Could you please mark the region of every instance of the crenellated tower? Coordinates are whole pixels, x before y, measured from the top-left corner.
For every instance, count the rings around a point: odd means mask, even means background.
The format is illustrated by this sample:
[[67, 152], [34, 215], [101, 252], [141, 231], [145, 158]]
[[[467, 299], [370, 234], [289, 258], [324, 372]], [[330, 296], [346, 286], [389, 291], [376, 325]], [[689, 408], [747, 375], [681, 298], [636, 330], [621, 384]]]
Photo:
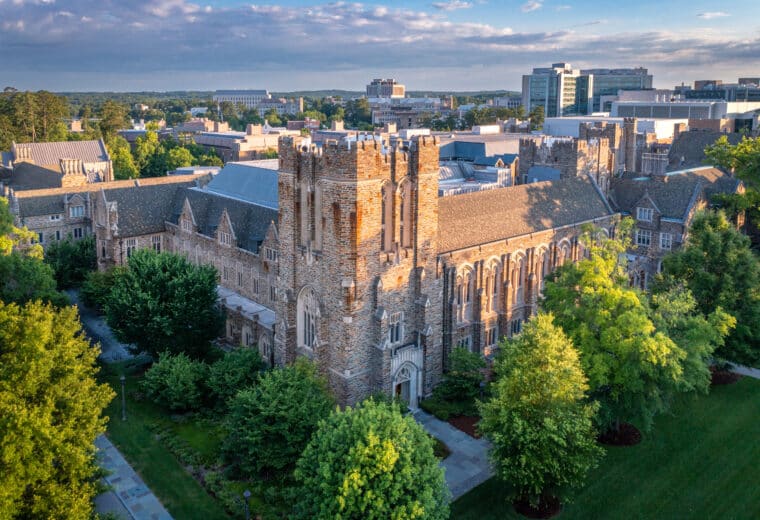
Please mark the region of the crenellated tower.
[[276, 340], [276, 362], [285, 364], [301, 354], [313, 358], [328, 377], [339, 402], [352, 404], [377, 391], [398, 395], [416, 407], [418, 397], [428, 393], [441, 374], [441, 327], [434, 309], [440, 308], [441, 285], [436, 273], [438, 190], [438, 141], [432, 137], [420, 137], [403, 146], [390, 148], [375, 136], [367, 135], [352, 141], [328, 141], [320, 149], [301, 137], [283, 137], [279, 145], [279, 234], [280, 248]]

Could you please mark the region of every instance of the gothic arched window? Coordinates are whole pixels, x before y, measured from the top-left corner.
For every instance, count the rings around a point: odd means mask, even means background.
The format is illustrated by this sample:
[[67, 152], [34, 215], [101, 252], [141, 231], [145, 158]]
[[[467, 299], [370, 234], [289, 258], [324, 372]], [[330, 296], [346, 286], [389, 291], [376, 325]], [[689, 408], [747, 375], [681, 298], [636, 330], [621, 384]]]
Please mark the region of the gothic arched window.
[[309, 349], [313, 349], [316, 344], [317, 338], [317, 329], [319, 314], [318, 302], [315, 293], [311, 287], [305, 287], [301, 292], [298, 298], [297, 305], [297, 336], [298, 346]]

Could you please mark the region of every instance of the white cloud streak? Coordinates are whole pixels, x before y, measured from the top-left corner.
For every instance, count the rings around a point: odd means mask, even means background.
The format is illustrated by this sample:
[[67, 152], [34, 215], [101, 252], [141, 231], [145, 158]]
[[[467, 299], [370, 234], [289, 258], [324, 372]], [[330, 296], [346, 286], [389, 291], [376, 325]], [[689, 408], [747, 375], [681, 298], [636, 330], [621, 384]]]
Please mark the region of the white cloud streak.
[[460, 9], [469, 9], [474, 5], [470, 2], [459, 0], [451, 0], [446, 2], [435, 2], [431, 4], [435, 9], [445, 11], [452, 11]]
[[727, 13], [722, 11], [715, 11], [713, 12], [707, 12], [699, 13], [695, 16], [707, 20], [718, 18], [731, 16]]
[[543, 7], [543, 2], [539, 0], [530, 0], [521, 6], [521, 10], [526, 13], [534, 11], [539, 9]]

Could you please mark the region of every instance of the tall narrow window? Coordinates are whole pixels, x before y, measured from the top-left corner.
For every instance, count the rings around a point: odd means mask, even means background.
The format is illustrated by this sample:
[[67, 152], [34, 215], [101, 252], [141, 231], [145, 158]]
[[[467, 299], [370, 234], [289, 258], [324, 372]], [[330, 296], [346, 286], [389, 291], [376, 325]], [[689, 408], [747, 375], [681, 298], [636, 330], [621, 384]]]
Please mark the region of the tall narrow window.
[[162, 239], [161, 241], [161, 236], [153, 236], [151, 240], [152, 240], [152, 249], [160, 254], [161, 250], [161, 245]]
[[397, 312], [390, 315], [389, 320], [389, 343], [392, 345], [396, 344], [402, 341], [403, 335], [403, 313]]
[[385, 251], [390, 251], [393, 247], [394, 232], [393, 209], [393, 189], [392, 184], [388, 183], [383, 186], [381, 197], [382, 201], [381, 216], [382, 221], [381, 225], [382, 235], [382, 249]]
[[413, 240], [412, 236], [413, 232], [412, 227], [412, 202], [413, 193], [411, 181], [406, 180], [401, 183], [400, 191], [401, 191], [399, 214], [400, 222], [399, 230], [400, 234], [399, 238], [402, 247], [411, 247]]
[[319, 315], [317, 298], [313, 290], [309, 287], [305, 287], [299, 296], [297, 304], [297, 338], [299, 347], [310, 349], [315, 347], [317, 339], [317, 328]]
[[321, 251], [322, 249], [323, 237], [322, 214], [322, 186], [318, 183], [315, 187], [314, 197], [313, 212], [314, 242], [315, 240], [314, 249]]

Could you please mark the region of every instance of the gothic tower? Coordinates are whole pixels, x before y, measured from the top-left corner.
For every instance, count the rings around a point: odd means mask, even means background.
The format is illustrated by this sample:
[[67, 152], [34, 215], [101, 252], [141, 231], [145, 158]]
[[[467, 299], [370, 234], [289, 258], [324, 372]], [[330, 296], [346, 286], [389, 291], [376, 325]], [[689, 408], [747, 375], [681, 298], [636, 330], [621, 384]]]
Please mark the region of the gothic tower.
[[416, 408], [418, 398], [431, 390], [441, 373], [441, 345], [439, 316], [441, 285], [436, 273], [438, 186], [438, 142], [430, 137], [415, 138], [408, 147], [389, 148], [371, 134], [354, 142], [328, 142], [320, 149], [299, 137], [280, 139], [279, 222], [280, 257], [277, 306], [276, 363], [288, 363], [300, 354], [314, 359], [328, 379], [339, 402], [353, 404], [375, 392], [394, 393]]

